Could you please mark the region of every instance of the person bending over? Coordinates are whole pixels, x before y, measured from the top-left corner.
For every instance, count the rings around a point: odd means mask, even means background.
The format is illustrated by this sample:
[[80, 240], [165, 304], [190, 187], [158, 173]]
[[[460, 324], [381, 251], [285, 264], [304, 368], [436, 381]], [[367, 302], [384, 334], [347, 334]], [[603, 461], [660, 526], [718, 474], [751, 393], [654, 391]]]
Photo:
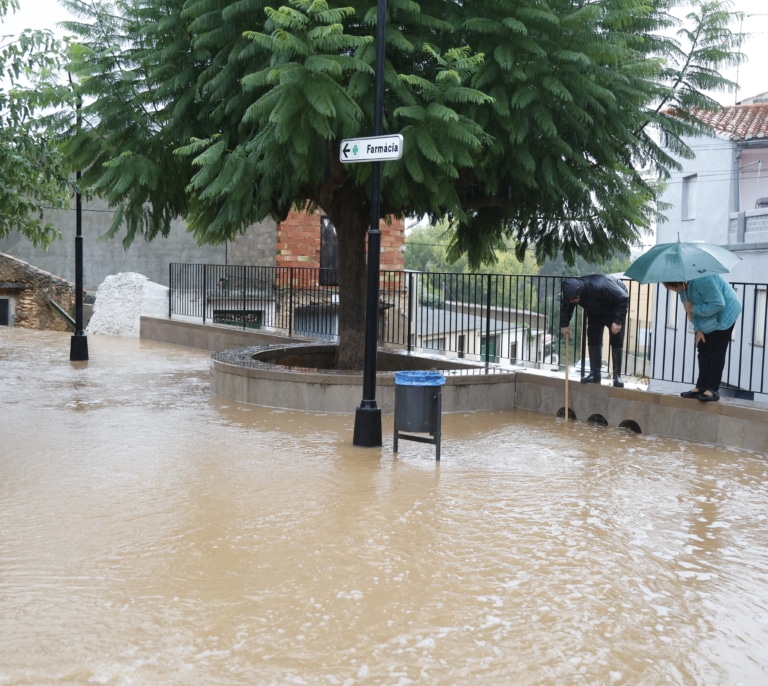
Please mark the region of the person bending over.
[[624, 387], [620, 374], [623, 350], [624, 330], [629, 301], [629, 296], [625, 285], [614, 277], [601, 274], [595, 274], [579, 277], [563, 278], [560, 318], [561, 332], [563, 336], [570, 336], [570, 320], [577, 304], [583, 307], [587, 320], [587, 340], [590, 365], [590, 373], [581, 379], [581, 383], [601, 383], [600, 369], [602, 362], [602, 344], [604, 328], [608, 327], [613, 369], [613, 387]]
[[695, 279], [688, 282], [664, 282], [665, 288], [678, 294], [695, 331], [694, 345], [697, 349], [699, 370], [695, 388], [680, 394], [685, 398], [694, 398], [704, 402], [719, 401], [719, 391], [728, 348], [735, 323], [741, 312], [742, 306], [733, 289], [723, 277], [718, 274]]

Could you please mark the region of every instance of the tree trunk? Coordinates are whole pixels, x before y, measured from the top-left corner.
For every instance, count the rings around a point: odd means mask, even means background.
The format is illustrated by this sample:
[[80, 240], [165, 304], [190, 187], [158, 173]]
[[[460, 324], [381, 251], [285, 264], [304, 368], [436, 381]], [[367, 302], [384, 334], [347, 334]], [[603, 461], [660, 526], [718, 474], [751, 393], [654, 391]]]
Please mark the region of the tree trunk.
[[351, 203], [328, 215], [337, 232], [339, 249], [339, 347], [338, 368], [348, 370], [363, 370], [365, 348], [366, 238], [371, 218], [366, 216], [365, 203]]

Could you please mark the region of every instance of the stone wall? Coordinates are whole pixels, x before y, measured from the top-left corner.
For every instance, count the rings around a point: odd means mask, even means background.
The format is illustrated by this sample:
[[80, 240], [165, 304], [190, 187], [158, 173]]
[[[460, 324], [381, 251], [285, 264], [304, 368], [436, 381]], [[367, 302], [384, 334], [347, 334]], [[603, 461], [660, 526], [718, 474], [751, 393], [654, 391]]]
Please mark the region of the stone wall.
[[275, 246], [277, 223], [271, 219], [266, 219], [261, 222], [252, 226], [243, 234], [237, 236], [225, 244], [226, 252], [226, 264], [233, 265], [256, 266], [275, 267]]
[[[83, 287], [94, 294], [106, 277], [117, 273], [134, 272], [147, 276], [151, 281], [169, 286], [169, 263], [212, 264], [225, 264], [227, 245], [199, 246], [181, 220], [173, 220], [168, 237], [159, 237], [149, 242], [138, 236], [128, 249], [123, 247], [124, 228], [114, 239], [105, 236], [113, 220], [115, 211], [100, 199], [84, 200], [82, 214], [83, 258]], [[75, 201], [73, 197], [71, 210], [46, 210], [44, 220], [53, 224], [61, 233], [61, 239], [54, 241], [47, 249], [33, 245], [29, 239], [20, 232], [14, 231], [0, 240], [0, 253], [8, 254], [70, 281], [75, 281], [76, 223]], [[274, 230], [269, 235], [273, 244]]]
[[51, 299], [74, 318], [75, 308], [75, 291], [74, 284], [6, 254], [0, 253], [0, 300], [7, 301], [3, 304], [9, 319], [9, 325], [29, 329], [42, 329], [60, 331], [73, 331], [67, 319], [50, 303]]

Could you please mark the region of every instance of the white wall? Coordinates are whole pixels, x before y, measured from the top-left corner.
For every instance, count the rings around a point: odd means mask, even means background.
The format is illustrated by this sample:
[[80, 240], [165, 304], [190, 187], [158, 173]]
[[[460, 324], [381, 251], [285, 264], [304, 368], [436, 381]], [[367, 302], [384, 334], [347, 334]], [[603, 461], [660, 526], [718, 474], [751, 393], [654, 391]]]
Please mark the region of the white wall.
[[[734, 142], [722, 136], [687, 139], [696, 156], [694, 160], [681, 160], [683, 171], [674, 173], [662, 198], [663, 202], [669, 203], [673, 206], [664, 212], [668, 220], [657, 227], [657, 243], [664, 243], [679, 240], [701, 240], [726, 246], [743, 259], [740, 263], [724, 276], [729, 282], [768, 283], [768, 210], [754, 210], [756, 197], [768, 197], [768, 148], [742, 149], [740, 160], [736, 158], [736, 147]], [[739, 242], [734, 229], [738, 210], [753, 218], [758, 215], [761, 230], [745, 232], [743, 242]], [[695, 175], [695, 193], [690, 203], [689, 218], [684, 218], [684, 199], [685, 179]], [[740, 170], [738, 192], [734, 181], [737, 164]]]
[[768, 148], [759, 148], [743, 150], [739, 161], [740, 179], [740, 202], [739, 209], [747, 211], [755, 209], [756, 198], [768, 197]]
[[[662, 201], [671, 204], [671, 208], [663, 212], [668, 220], [657, 227], [657, 243], [665, 243], [680, 240], [701, 240], [723, 245], [728, 242], [729, 215], [732, 204], [731, 172], [734, 163], [731, 142], [721, 137], [692, 138], [687, 141], [696, 154], [695, 160], [679, 160], [683, 166], [682, 171], [673, 173], [669, 180], [667, 189], [662, 197]], [[683, 217], [684, 195], [686, 184], [693, 190], [687, 219]], [[686, 182], [687, 177], [694, 180]]]

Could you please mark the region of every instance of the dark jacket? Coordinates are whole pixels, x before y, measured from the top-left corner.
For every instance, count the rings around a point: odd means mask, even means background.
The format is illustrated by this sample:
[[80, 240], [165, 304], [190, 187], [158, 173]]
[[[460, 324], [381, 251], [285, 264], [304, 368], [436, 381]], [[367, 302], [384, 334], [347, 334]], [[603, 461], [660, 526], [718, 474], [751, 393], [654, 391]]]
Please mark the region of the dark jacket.
[[[585, 276], [564, 278], [562, 282], [562, 293], [560, 317], [560, 328], [568, 327], [576, 304], [581, 305], [588, 314], [594, 313], [606, 317], [611, 317], [613, 322], [624, 325], [629, 303], [629, 296], [626, 288], [622, 282], [611, 276], [600, 274], [594, 274]], [[573, 298], [580, 298], [579, 304], [570, 302]]]

